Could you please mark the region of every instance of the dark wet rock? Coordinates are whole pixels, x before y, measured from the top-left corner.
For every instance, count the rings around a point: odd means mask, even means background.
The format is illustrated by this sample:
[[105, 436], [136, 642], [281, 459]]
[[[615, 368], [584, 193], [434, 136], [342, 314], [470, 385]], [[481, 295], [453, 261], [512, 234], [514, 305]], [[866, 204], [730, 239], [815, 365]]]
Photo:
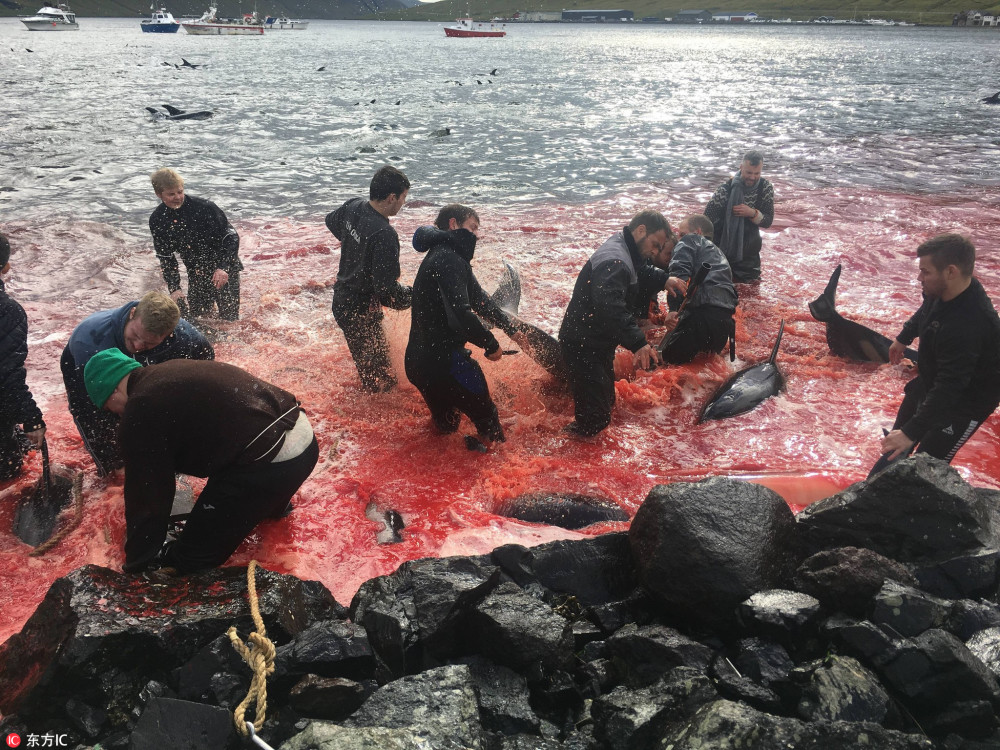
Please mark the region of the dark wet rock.
[[871, 622], [847, 617], [831, 617], [824, 622], [821, 628], [822, 633], [841, 649], [845, 653], [856, 657], [867, 663], [877, 662], [892, 651], [895, 642], [892, 636]]
[[1000, 679], [1000, 627], [990, 627], [974, 634], [965, 644], [969, 651], [987, 667], [994, 676]]
[[107, 718], [106, 712], [99, 707], [95, 707], [74, 699], [69, 699], [66, 704], [65, 711], [66, 715], [85, 737], [92, 739], [98, 737]]
[[708, 624], [725, 629], [733, 624], [737, 605], [759, 591], [777, 588], [790, 578], [799, 561], [794, 517], [784, 500], [776, 493], [760, 485], [724, 478], [711, 478], [697, 482], [655, 486], [640, 507], [631, 525], [629, 536], [634, 560], [644, 586], [666, 605]]
[[362, 584], [351, 604], [351, 618], [365, 628], [376, 660], [377, 680], [384, 682], [442, 663], [449, 658], [466, 654], [466, 645], [462, 636], [468, 629], [464, 621], [470, 609], [498, 585], [501, 573], [486, 557], [425, 559], [404, 563], [392, 574], [371, 579]]
[[904, 565], [868, 549], [855, 547], [840, 547], [821, 551], [807, 558], [795, 573], [795, 584], [798, 589], [815, 597], [828, 609], [863, 617], [870, 611], [871, 602], [886, 580], [893, 580], [908, 586], [918, 586], [918, 581]]
[[995, 547], [973, 551], [950, 559], [932, 563], [912, 565], [912, 570], [919, 583], [920, 588], [936, 595], [951, 598], [965, 598], [996, 594], [1000, 559], [1000, 553]]
[[176, 672], [177, 697], [184, 700], [220, 706], [231, 709], [238, 705], [247, 694], [251, 681], [252, 673], [242, 658], [235, 650], [228, 636], [220, 635], [202, 649]]
[[833, 655], [812, 669], [808, 681], [804, 686], [798, 708], [799, 715], [809, 721], [825, 720], [832, 721], [867, 722], [883, 725], [893, 710], [891, 699], [875, 675], [854, 658]]
[[981, 600], [977, 601], [969, 600], [959, 600], [953, 603], [948, 623], [945, 629], [957, 636], [961, 640], [966, 641], [974, 634], [986, 629], [1000, 626], [1000, 606], [992, 602]]
[[888, 626], [891, 632], [904, 636], [914, 636], [932, 628], [940, 628], [947, 620], [952, 608], [952, 603], [889, 580], [876, 596], [871, 621], [876, 624]]
[[500, 586], [472, 608], [467, 620], [467, 637], [473, 651], [484, 655], [497, 663], [517, 669], [533, 667], [538, 664], [548, 668], [556, 668], [570, 664], [573, 654], [573, 637], [569, 623], [553, 611], [547, 604], [525, 593], [512, 582]]
[[366, 631], [362, 627], [348, 621], [331, 620], [316, 623], [295, 636], [291, 641], [277, 649], [275, 660], [275, 679], [311, 674], [323, 677], [342, 677], [354, 680], [364, 679], [373, 673], [375, 662]]
[[575, 726], [585, 719], [584, 715], [586, 704], [582, 689], [572, 675], [562, 670], [554, 670], [531, 684], [531, 703], [541, 720], [539, 730], [545, 736], [548, 728], [553, 728], [556, 735], [563, 736]]
[[219, 750], [224, 748], [235, 750], [239, 746], [231, 713], [223, 708], [167, 698], [155, 698], [148, 704], [130, 738], [130, 750], [163, 750], [167, 748], [183, 748], [187, 750]]
[[[254, 629], [246, 594], [246, 568], [228, 568], [157, 582], [91, 565], [80, 568], [55, 582], [21, 632], [11, 637], [0, 649], [0, 712], [19, 712], [43, 725], [56, 723], [69, 697], [106, 710], [111, 727], [126, 726], [140, 690], [152, 679], [168, 683], [170, 674], [232, 625], [244, 634]], [[279, 644], [317, 620], [337, 617], [344, 611], [322, 585], [257, 568], [256, 583], [262, 617], [270, 637]]]
[[588, 662], [597, 659], [606, 657], [607, 653], [607, 644], [605, 640], [593, 641], [588, 643], [581, 649], [577, 655], [583, 661]]
[[604, 634], [601, 628], [586, 620], [578, 620], [571, 622], [571, 630], [573, 639], [574, 651], [579, 651], [586, 647], [589, 643], [603, 640]]
[[687, 723], [673, 726], [662, 739], [660, 747], [672, 750], [695, 750], [739, 748], [744, 750], [856, 750], [861, 747], [883, 750], [934, 750], [934, 743], [926, 737], [886, 729], [874, 723], [834, 722], [826, 721], [806, 722], [791, 718], [769, 715], [735, 702], [721, 700], [705, 706]]
[[731, 700], [743, 702], [758, 710], [770, 713], [779, 713], [782, 709], [782, 701], [778, 693], [751, 678], [740, 673], [733, 663], [726, 659], [722, 658], [714, 661], [709, 672], [719, 696]]
[[289, 705], [301, 715], [310, 718], [337, 721], [346, 719], [361, 706], [371, 692], [365, 685], [346, 678], [337, 677], [331, 678], [308, 675], [300, 680], [291, 690], [289, 696]]
[[557, 541], [529, 548], [518, 545], [506, 545], [493, 550], [492, 558], [514, 581], [523, 587], [532, 582], [540, 583], [544, 588], [554, 593], [575, 596], [582, 604], [599, 604], [628, 598], [638, 586], [626, 531], [601, 535], [584, 540]]
[[997, 541], [993, 527], [994, 513], [990, 505], [945, 462], [921, 453], [913, 457], [897, 462], [868, 482], [860, 482], [833, 496], [810, 505], [796, 517], [803, 538], [812, 551], [841, 546], [866, 547], [900, 562], [910, 562], [948, 558], [982, 548], [997, 548]]
[[640, 627], [629, 625], [620, 630], [607, 640], [608, 652], [611, 659], [618, 664], [632, 686], [648, 685], [656, 682], [669, 671], [677, 667], [690, 667], [705, 672], [714, 654], [710, 648], [681, 634], [677, 630], [661, 625], [651, 625]]
[[[413, 750], [433, 747], [417, 731], [407, 728], [401, 729], [378, 727], [346, 727], [327, 722], [315, 721], [308, 724], [304, 730], [297, 734], [280, 746], [279, 750], [316, 750], [320, 748], [334, 750]], [[483, 745], [478, 744], [468, 746], [473, 750], [479, 750]], [[455, 744], [441, 747], [454, 748]]]
[[620, 671], [610, 659], [599, 658], [587, 662], [578, 668], [578, 673], [583, 679], [581, 688], [583, 696], [591, 699], [603, 694], [609, 690], [621, 680]]
[[661, 680], [645, 688], [630, 688], [621, 686], [594, 701], [591, 711], [595, 727], [595, 736], [610, 750], [643, 750], [656, 747], [668, 724], [688, 718], [703, 705], [716, 699], [717, 694], [709, 679], [697, 670], [681, 667], [672, 671]]
[[469, 668], [474, 690], [478, 701], [480, 719], [485, 730], [506, 735], [527, 734], [534, 734], [538, 732], [540, 723], [529, 702], [530, 695], [526, 678], [512, 670], [480, 658], [466, 660]]
[[482, 746], [482, 730], [479, 719], [477, 699], [469, 667], [465, 665], [454, 665], [427, 670], [419, 675], [407, 676], [382, 686], [341, 726], [353, 728], [376, 727], [391, 729], [407, 729], [430, 747], [446, 750], [453, 748], [477, 748]]
[[739, 605], [737, 612], [741, 624], [749, 631], [782, 643], [796, 642], [812, 631], [818, 620], [820, 613], [820, 604], [818, 600], [806, 594], [780, 589], [776, 589], [757, 593]]
[[653, 618], [652, 613], [657, 606], [647, 592], [638, 591], [626, 599], [606, 603], [592, 606], [587, 609], [587, 616], [593, 622], [608, 636], [627, 624], [632, 623], [643, 625], [650, 623]]
[[732, 657], [732, 664], [739, 673], [764, 686], [781, 685], [788, 682], [790, 673], [795, 664], [783, 646], [757, 638], [741, 639], [738, 644], [738, 652]]
[[510, 736], [500, 736], [493, 739], [487, 746], [489, 750], [565, 750], [565, 745], [557, 740], [524, 734]]

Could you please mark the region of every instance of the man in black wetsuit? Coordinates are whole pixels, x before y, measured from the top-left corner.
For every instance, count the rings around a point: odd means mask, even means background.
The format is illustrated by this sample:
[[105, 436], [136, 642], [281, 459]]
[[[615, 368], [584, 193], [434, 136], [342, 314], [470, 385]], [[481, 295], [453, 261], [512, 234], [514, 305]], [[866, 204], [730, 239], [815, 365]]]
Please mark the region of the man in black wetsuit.
[[27, 342], [27, 317], [22, 307], [6, 293], [1, 275], [10, 271], [10, 245], [6, 236], [0, 233], [0, 481], [9, 480], [21, 472], [24, 448], [16, 426], [23, 427], [24, 436], [34, 447], [41, 447], [46, 430], [41, 411], [35, 402], [27, 385], [25, 363], [28, 351]]
[[707, 205], [704, 212], [714, 224], [712, 240], [724, 253], [730, 264], [734, 281], [738, 283], [759, 280], [761, 275], [760, 253], [762, 242], [759, 229], [771, 227], [774, 216], [774, 190], [772, 184], [761, 176], [763, 165], [763, 155], [758, 151], [751, 150], [746, 153], [737, 174], [719, 187]]
[[706, 215], [694, 214], [680, 222], [678, 229], [681, 238], [671, 253], [667, 274], [689, 282], [704, 263], [710, 264], [710, 270], [680, 314], [672, 312], [667, 315], [667, 328], [673, 330], [664, 338], [659, 350], [662, 361], [666, 364], [682, 364], [690, 361], [701, 352], [719, 353], [734, 335], [734, 315], [738, 300], [729, 263], [719, 248], [706, 238], [712, 233], [713, 225]]
[[238, 257], [239, 236], [221, 209], [210, 200], [185, 195], [183, 178], [173, 169], [165, 168], [151, 174], [151, 181], [157, 196], [162, 202], [148, 219], [156, 255], [171, 297], [183, 307], [184, 293], [181, 288], [177, 256], [184, 262], [188, 277], [187, 306], [192, 317], [200, 317], [211, 313], [214, 304], [218, 307], [219, 317], [225, 320], [238, 320], [240, 304], [240, 271], [244, 268]]
[[878, 473], [888, 462], [917, 450], [949, 462], [1000, 403], [1000, 319], [982, 285], [974, 276], [975, 248], [969, 239], [957, 234], [943, 234], [926, 241], [917, 248], [920, 281], [924, 297], [923, 304], [907, 322], [889, 350], [890, 361], [896, 365], [902, 360], [905, 347], [918, 337], [918, 376], [908, 383], [892, 430], [881, 442], [882, 457], [869, 476]]
[[405, 358], [406, 375], [424, 398], [436, 426], [441, 432], [450, 433], [457, 430], [463, 412], [477, 428], [479, 441], [467, 437], [468, 448], [489, 449], [494, 441], [505, 441], [505, 436], [483, 372], [464, 345], [470, 342], [482, 348], [487, 360], [498, 361], [503, 355], [498, 341], [478, 316], [498, 327], [524, 347], [525, 343], [510, 319], [482, 289], [471, 269], [479, 227], [479, 217], [473, 209], [456, 203], [442, 207], [433, 226], [420, 227], [414, 235], [413, 246], [419, 252], [427, 252], [415, 278], [412, 290], [411, 328]]
[[400, 211], [406, 200], [410, 184], [404, 173], [390, 166], [384, 166], [377, 171], [370, 183], [369, 199], [359, 198], [351, 199], [326, 217], [326, 226], [341, 243], [340, 263], [333, 296], [332, 309], [336, 321], [343, 332], [365, 390], [372, 393], [390, 391], [397, 383], [389, 359], [389, 349], [382, 323], [383, 317], [382, 306], [398, 310], [410, 308], [411, 289], [399, 283], [399, 238], [388, 219]]

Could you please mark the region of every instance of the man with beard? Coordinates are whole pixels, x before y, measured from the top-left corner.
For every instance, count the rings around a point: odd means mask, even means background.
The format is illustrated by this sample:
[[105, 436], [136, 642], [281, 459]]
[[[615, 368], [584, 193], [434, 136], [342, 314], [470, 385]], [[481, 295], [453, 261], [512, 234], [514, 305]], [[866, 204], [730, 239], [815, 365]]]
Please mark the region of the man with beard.
[[723, 252], [730, 263], [734, 281], [739, 283], [759, 280], [761, 275], [760, 254], [762, 243], [759, 229], [771, 227], [774, 216], [774, 190], [770, 182], [762, 177], [763, 156], [759, 151], [751, 150], [746, 153], [737, 174], [718, 188], [706, 207], [704, 212], [713, 223], [714, 229], [712, 240]]
[[890, 462], [916, 450], [949, 462], [1000, 403], [1000, 318], [980, 282], [974, 277], [975, 247], [969, 239], [957, 234], [942, 234], [922, 243], [917, 249], [923, 304], [907, 322], [889, 350], [890, 361], [897, 365], [902, 359], [906, 346], [918, 337], [918, 376], [908, 383], [893, 428], [882, 441], [881, 450], [883, 455], [869, 476], [876, 474]]

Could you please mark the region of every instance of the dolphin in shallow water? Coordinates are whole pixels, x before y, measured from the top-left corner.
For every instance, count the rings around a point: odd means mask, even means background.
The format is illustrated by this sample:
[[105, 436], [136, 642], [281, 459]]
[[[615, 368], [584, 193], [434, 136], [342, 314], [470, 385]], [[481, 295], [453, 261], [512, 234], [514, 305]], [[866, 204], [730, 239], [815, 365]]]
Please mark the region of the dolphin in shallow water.
[[743, 369], [732, 376], [717, 390], [703, 408], [698, 421], [718, 420], [742, 414], [753, 409], [766, 399], [776, 395], [785, 389], [785, 379], [776, 362], [776, 358], [783, 334], [784, 320], [782, 320], [778, 335], [769, 359], [765, 362]]
[[[834, 271], [823, 294], [814, 301], [809, 303], [810, 312], [815, 319], [826, 324], [826, 336], [831, 352], [840, 357], [857, 361], [884, 363], [889, 362], [889, 348], [893, 342], [889, 338], [858, 323], [843, 318], [837, 311], [835, 305], [835, 296], [842, 268], [839, 264]], [[917, 357], [916, 351], [907, 348], [903, 356], [915, 362]]]
[[161, 112], [155, 108], [151, 107], [145, 107], [149, 111], [154, 120], [203, 120], [211, 118], [215, 114], [211, 111], [205, 111], [187, 112], [171, 105], [163, 104], [162, 107], [167, 113]]
[[608, 499], [573, 493], [559, 493], [539, 492], [522, 495], [502, 501], [494, 511], [498, 515], [529, 522], [549, 524], [567, 529], [580, 529], [595, 523], [610, 521], [627, 521], [630, 517], [618, 504]]

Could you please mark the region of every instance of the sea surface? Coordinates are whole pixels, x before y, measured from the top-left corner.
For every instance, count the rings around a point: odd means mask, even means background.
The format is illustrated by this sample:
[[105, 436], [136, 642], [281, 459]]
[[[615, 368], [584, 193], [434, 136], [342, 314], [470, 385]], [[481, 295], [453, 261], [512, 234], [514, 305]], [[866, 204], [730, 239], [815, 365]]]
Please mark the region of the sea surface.
[[[978, 101], [1000, 87], [1000, 33], [990, 29], [783, 26], [709, 27], [508, 24], [506, 39], [445, 39], [441, 24], [312, 21], [308, 30], [235, 38], [140, 34], [138, 19], [81, 19], [79, 33], [29, 33], [14, 19], [0, 19], [0, 227], [15, 248], [6, 288], [27, 309], [30, 325], [29, 384], [45, 414], [53, 463], [65, 472], [83, 471], [84, 513], [80, 526], [47, 555], [35, 559], [9, 531], [14, 505], [40, 473], [38, 456], [29, 457], [23, 479], [0, 486], [0, 640], [18, 630], [54, 579], [83, 564], [121, 566], [124, 528], [121, 482], [98, 480], [68, 414], [57, 360], [80, 319], [163, 286], [148, 232], [147, 217], [157, 204], [147, 175], [169, 165], [186, 177], [188, 193], [217, 201], [240, 232], [245, 270], [242, 320], [218, 328], [217, 355], [292, 391], [304, 402], [319, 436], [322, 457], [288, 519], [263, 524], [232, 559], [320, 580], [346, 605], [362, 581], [416, 557], [483, 552], [498, 544], [575, 537], [576, 532], [512, 521], [492, 513], [502, 500], [532, 491], [580, 492], [612, 499], [633, 513], [653, 484], [722, 474], [761, 481], [798, 508], [866, 476], [913, 371], [901, 366], [850, 363], [832, 355], [805, 304], [821, 293], [835, 265], [844, 264], [837, 305], [843, 314], [893, 337], [920, 303], [914, 249], [925, 238], [950, 230], [970, 234], [979, 249], [977, 274], [995, 300], [1000, 296], [1000, 109]], [[401, 373], [410, 315], [389, 311], [385, 321], [402, 386], [384, 397], [362, 395], [342, 336], [329, 311], [340, 247], [322, 223], [325, 214], [366, 189], [373, 170], [388, 162], [406, 171], [412, 183], [409, 203], [393, 221], [402, 239], [403, 282], [411, 281], [420, 262], [408, 239], [447, 202], [464, 202], [479, 209], [483, 231], [473, 268], [490, 289], [507, 259], [521, 271], [522, 316], [555, 334], [579, 269], [594, 250], [638, 210], [657, 207], [675, 222], [702, 207], [749, 147], [760, 149], [777, 197], [775, 223], [764, 234], [764, 280], [741, 290], [737, 362], [706, 356], [687, 366], [634, 375], [623, 357], [613, 425], [592, 442], [571, 440], [561, 431], [571, 418], [572, 400], [523, 354], [484, 364], [509, 440], [488, 456], [466, 452], [461, 437], [434, 434], [423, 401]], [[697, 425], [701, 405], [732, 371], [767, 357], [782, 319], [787, 325], [778, 359], [788, 379], [788, 392], [739, 418]], [[1000, 488], [1000, 430], [994, 417], [959, 454], [953, 464], [975, 485]], [[365, 506], [398, 509], [407, 524], [400, 545], [378, 545]], [[145, 107], [214, 111], [206, 121], [155, 121]]]

